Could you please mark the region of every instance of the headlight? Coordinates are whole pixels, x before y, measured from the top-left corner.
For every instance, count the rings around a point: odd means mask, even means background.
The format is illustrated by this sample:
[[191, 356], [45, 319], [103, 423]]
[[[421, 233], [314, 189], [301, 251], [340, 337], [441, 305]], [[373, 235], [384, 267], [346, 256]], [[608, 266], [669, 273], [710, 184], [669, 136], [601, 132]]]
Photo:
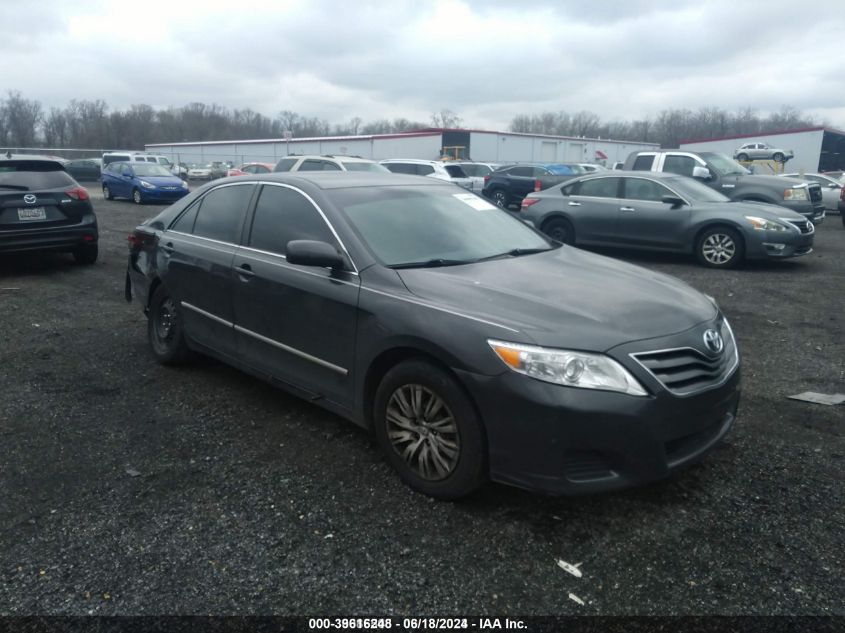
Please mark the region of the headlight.
[[801, 201], [805, 201], [809, 199], [808, 195], [808, 191], [807, 187], [800, 186], [784, 190], [784, 200]]
[[787, 231], [788, 227], [782, 224], [756, 216], [744, 216], [752, 225], [755, 230], [767, 230], [780, 232], [781, 231]]
[[140, 180], [140, 185], [145, 188], [152, 189], [150, 188], [155, 188], [155, 185], [146, 181]]
[[573, 387], [614, 391], [639, 396], [646, 396], [646, 392], [638, 382], [624, 367], [614, 360], [604, 355], [540, 347], [494, 340], [487, 340], [490, 346], [504, 363], [512, 370], [536, 379], [551, 383]]
[[184, 180], [181, 181], [181, 186], [186, 189], [190, 187], [189, 186], [188, 183]]

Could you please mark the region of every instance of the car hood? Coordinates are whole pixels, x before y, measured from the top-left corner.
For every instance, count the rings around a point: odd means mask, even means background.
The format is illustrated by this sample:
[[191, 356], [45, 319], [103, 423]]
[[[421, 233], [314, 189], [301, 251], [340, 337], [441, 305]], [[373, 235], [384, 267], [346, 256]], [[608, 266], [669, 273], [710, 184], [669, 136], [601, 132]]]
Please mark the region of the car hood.
[[723, 214], [735, 215], [737, 220], [741, 220], [741, 216], [748, 215], [753, 215], [769, 219], [773, 219], [777, 218], [789, 221], [790, 220], [801, 221], [807, 219], [799, 213], [782, 206], [767, 203], [748, 201], [738, 201], [736, 202], [725, 202], [698, 204], [694, 205], [694, 211], [705, 211]]
[[780, 176], [760, 174], [750, 174], [738, 176], [742, 181], [751, 184], [758, 184], [762, 186], [785, 189], [799, 185], [809, 185], [806, 181], [794, 178]]
[[718, 310], [707, 297], [676, 278], [565, 245], [550, 252], [452, 267], [396, 270], [406, 286], [416, 296], [439, 306], [517, 330], [521, 334], [496, 331], [492, 336], [547, 346], [594, 351], [606, 351], [620, 344], [684, 331], [713, 318]]
[[182, 182], [181, 178], [174, 176], [136, 176], [136, 179], [145, 181], [158, 186], [180, 186]]

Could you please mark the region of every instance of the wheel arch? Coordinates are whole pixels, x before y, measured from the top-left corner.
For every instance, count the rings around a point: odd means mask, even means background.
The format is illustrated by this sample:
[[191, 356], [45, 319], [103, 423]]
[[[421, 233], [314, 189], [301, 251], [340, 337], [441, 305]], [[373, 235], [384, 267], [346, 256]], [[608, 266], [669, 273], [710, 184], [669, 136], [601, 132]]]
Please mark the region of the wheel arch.
[[745, 236], [740, 226], [732, 221], [720, 219], [709, 221], [695, 228], [695, 232], [691, 241], [691, 252], [695, 254], [699, 241], [704, 233], [708, 230], [716, 228], [726, 228], [730, 229], [736, 233], [740, 241], [744, 252], [747, 252], [747, 246]]

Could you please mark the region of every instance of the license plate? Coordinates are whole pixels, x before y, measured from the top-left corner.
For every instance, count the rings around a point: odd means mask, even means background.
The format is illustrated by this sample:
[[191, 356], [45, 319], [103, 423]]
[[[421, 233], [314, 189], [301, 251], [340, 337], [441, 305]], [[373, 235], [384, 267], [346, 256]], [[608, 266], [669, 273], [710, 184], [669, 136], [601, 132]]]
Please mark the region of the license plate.
[[20, 221], [42, 220], [46, 219], [46, 209], [43, 207], [30, 207], [26, 208], [18, 208], [18, 217]]

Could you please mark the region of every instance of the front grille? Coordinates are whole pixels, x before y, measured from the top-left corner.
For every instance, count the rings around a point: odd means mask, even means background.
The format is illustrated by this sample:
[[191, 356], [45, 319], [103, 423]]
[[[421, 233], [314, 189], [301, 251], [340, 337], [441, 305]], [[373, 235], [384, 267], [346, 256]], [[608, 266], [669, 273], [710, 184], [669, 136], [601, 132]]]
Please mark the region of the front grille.
[[697, 349], [688, 347], [631, 354], [631, 356], [647, 370], [670, 392], [679, 396], [687, 396], [719, 386], [727, 380], [736, 368], [738, 361], [738, 353], [735, 340], [727, 321], [723, 321], [721, 331], [724, 347], [718, 356], [709, 356]]
[[814, 228], [812, 222], [805, 220], [789, 220], [789, 222], [796, 226], [802, 234], [808, 234], [813, 232]]
[[820, 185], [815, 183], [809, 185], [809, 189], [810, 199], [813, 202], [822, 202], [822, 191]]

